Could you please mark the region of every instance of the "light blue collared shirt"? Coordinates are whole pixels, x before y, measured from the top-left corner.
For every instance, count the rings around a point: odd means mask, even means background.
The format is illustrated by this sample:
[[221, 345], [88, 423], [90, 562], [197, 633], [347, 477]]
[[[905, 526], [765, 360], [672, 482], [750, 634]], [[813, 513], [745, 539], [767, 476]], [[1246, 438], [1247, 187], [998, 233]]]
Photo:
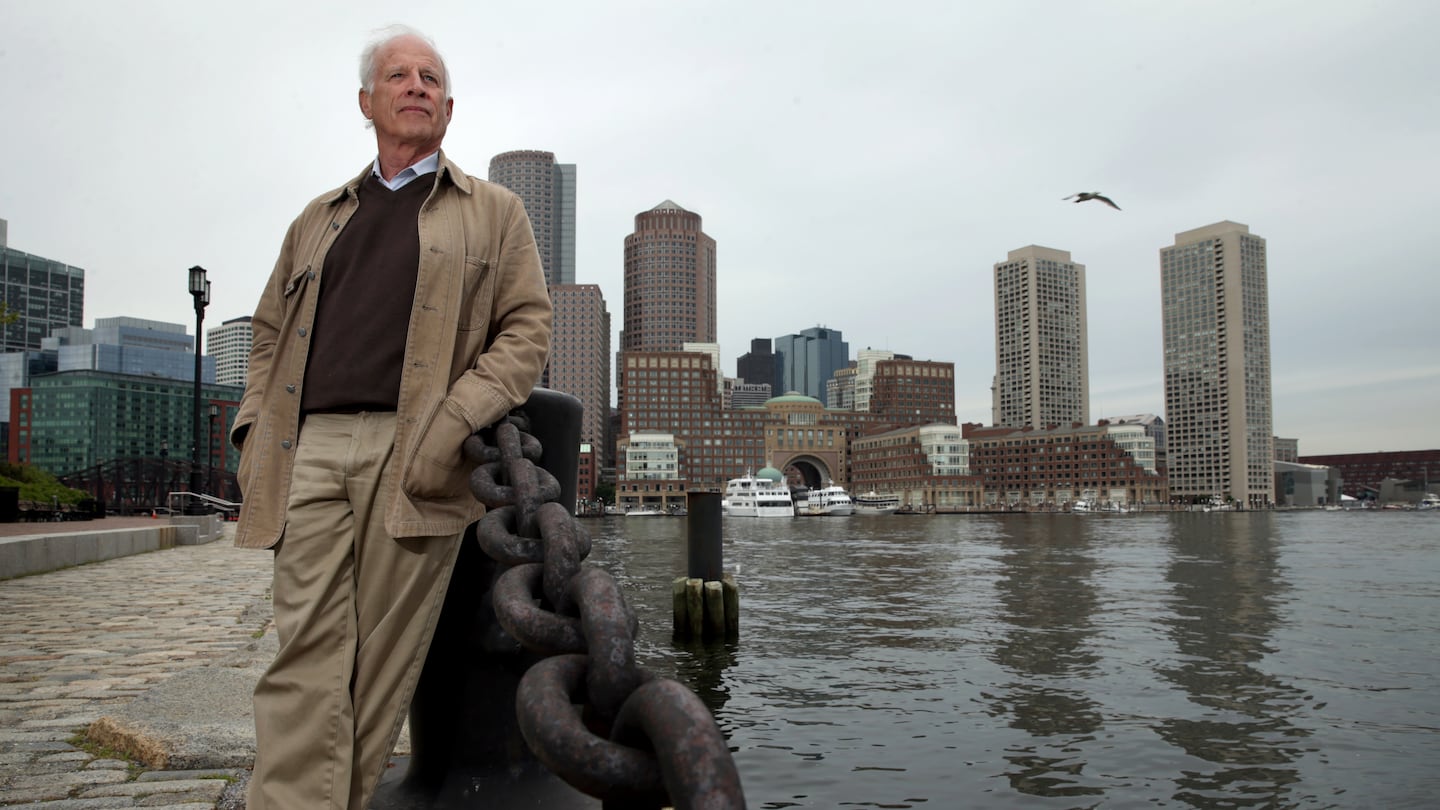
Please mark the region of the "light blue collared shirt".
[[438, 151], [422, 159], [396, 174], [393, 179], [387, 180], [382, 176], [378, 155], [373, 163], [372, 172], [382, 185], [393, 191], [398, 190], [413, 180], [422, 175], [438, 171], [439, 165]]

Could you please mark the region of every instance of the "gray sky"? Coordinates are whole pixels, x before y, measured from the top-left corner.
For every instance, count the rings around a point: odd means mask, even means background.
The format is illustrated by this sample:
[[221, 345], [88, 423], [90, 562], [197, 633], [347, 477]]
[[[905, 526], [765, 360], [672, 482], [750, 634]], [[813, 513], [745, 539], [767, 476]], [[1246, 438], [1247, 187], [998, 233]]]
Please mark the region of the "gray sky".
[[[1158, 252], [1180, 232], [1229, 218], [1268, 241], [1275, 433], [1300, 439], [1301, 454], [1440, 448], [1440, 288], [1432, 234], [1440, 207], [1440, 4], [1418, 0], [1267, 2], [712, 2], [409, 2], [380, 2], [115, 3], [9, 0], [0, 5], [0, 217], [9, 220], [9, 246], [86, 268], [85, 319], [125, 315], [194, 325], [184, 270], [201, 263], [214, 281], [206, 328], [252, 311], [288, 223], [309, 199], [354, 175], [375, 153], [356, 104], [358, 52], [376, 28], [400, 21], [431, 34], [449, 63], [456, 102], [445, 151], [482, 178], [494, 153], [541, 148], [578, 167], [577, 282], [600, 284], [618, 330], [623, 310], [622, 249], [635, 214], [669, 198], [700, 215], [718, 244], [721, 360], [730, 375], [750, 342], [821, 325], [842, 331], [853, 352], [869, 346], [956, 364], [958, 419], [988, 423], [994, 362], [992, 265], [1027, 243], [1067, 250], [1087, 271], [1092, 417], [1164, 411]], [[1060, 201], [1080, 190], [1107, 193], [1125, 210]]]

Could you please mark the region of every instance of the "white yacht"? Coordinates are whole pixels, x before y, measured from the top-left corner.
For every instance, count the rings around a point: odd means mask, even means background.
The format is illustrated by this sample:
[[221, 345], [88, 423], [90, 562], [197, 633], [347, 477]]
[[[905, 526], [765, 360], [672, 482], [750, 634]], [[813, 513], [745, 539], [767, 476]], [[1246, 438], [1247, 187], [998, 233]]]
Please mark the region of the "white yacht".
[[789, 488], [779, 470], [767, 466], [754, 475], [748, 474], [728, 481], [722, 503], [723, 514], [735, 517], [795, 517], [795, 511]]
[[893, 514], [898, 511], [900, 504], [900, 496], [895, 494], [882, 494], [872, 490], [865, 493], [856, 495], [852, 498], [854, 514], [859, 515], [886, 515]]
[[855, 512], [855, 505], [848, 493], [832, 481], [827, 487], [805, 491], [803, 496], [796, 496], [794, 507], [796, 515], [809, 516], [849, 516]]
[[1417, 505], [1417, 509], [1426, 511], [1435, 510], [1440, 510], [1440, 497], [1433, 493], [1428, 493]]

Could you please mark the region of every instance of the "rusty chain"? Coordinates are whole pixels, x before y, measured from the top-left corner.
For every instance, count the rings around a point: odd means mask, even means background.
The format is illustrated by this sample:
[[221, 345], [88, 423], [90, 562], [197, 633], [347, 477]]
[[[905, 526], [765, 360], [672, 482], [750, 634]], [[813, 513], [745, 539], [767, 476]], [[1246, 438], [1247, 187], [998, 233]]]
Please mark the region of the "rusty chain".
[[472, 493], [488, 509], [475, 531], [481, 548], [501, 569], [493, 588], [493, 608], [500, 626], [525, 650], [544, 656], [523, 675], [515, 699], [521, 734], [536, 757], [566, 783], [614, 808], [690, 808], [716, 810], [745, 807], [739, 776], [725, 740], [708, 709], [692, 691], [677, 682], [660, 678], [636, 665], [634, 644], [639, 624], [613, 577], [602, 569], [581, 564], [592, 548], [589, 536], [559, 500], [562, 488], [554, 476], [537, 464], [543, 449], [530, 432], [524, 412], [514, 412], [491, 429], [472, 436], [463, 444], [466, 457], [478, 464], [470, 479]]

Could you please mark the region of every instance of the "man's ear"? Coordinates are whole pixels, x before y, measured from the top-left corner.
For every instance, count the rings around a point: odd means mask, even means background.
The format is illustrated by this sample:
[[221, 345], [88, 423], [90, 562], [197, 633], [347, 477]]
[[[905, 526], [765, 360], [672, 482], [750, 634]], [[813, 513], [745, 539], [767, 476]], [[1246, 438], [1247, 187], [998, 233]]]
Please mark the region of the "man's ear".
[[363, 115], [366, 119], [373, 120], [370, 95], [363, 88], [358, 91], [358, 103]]

